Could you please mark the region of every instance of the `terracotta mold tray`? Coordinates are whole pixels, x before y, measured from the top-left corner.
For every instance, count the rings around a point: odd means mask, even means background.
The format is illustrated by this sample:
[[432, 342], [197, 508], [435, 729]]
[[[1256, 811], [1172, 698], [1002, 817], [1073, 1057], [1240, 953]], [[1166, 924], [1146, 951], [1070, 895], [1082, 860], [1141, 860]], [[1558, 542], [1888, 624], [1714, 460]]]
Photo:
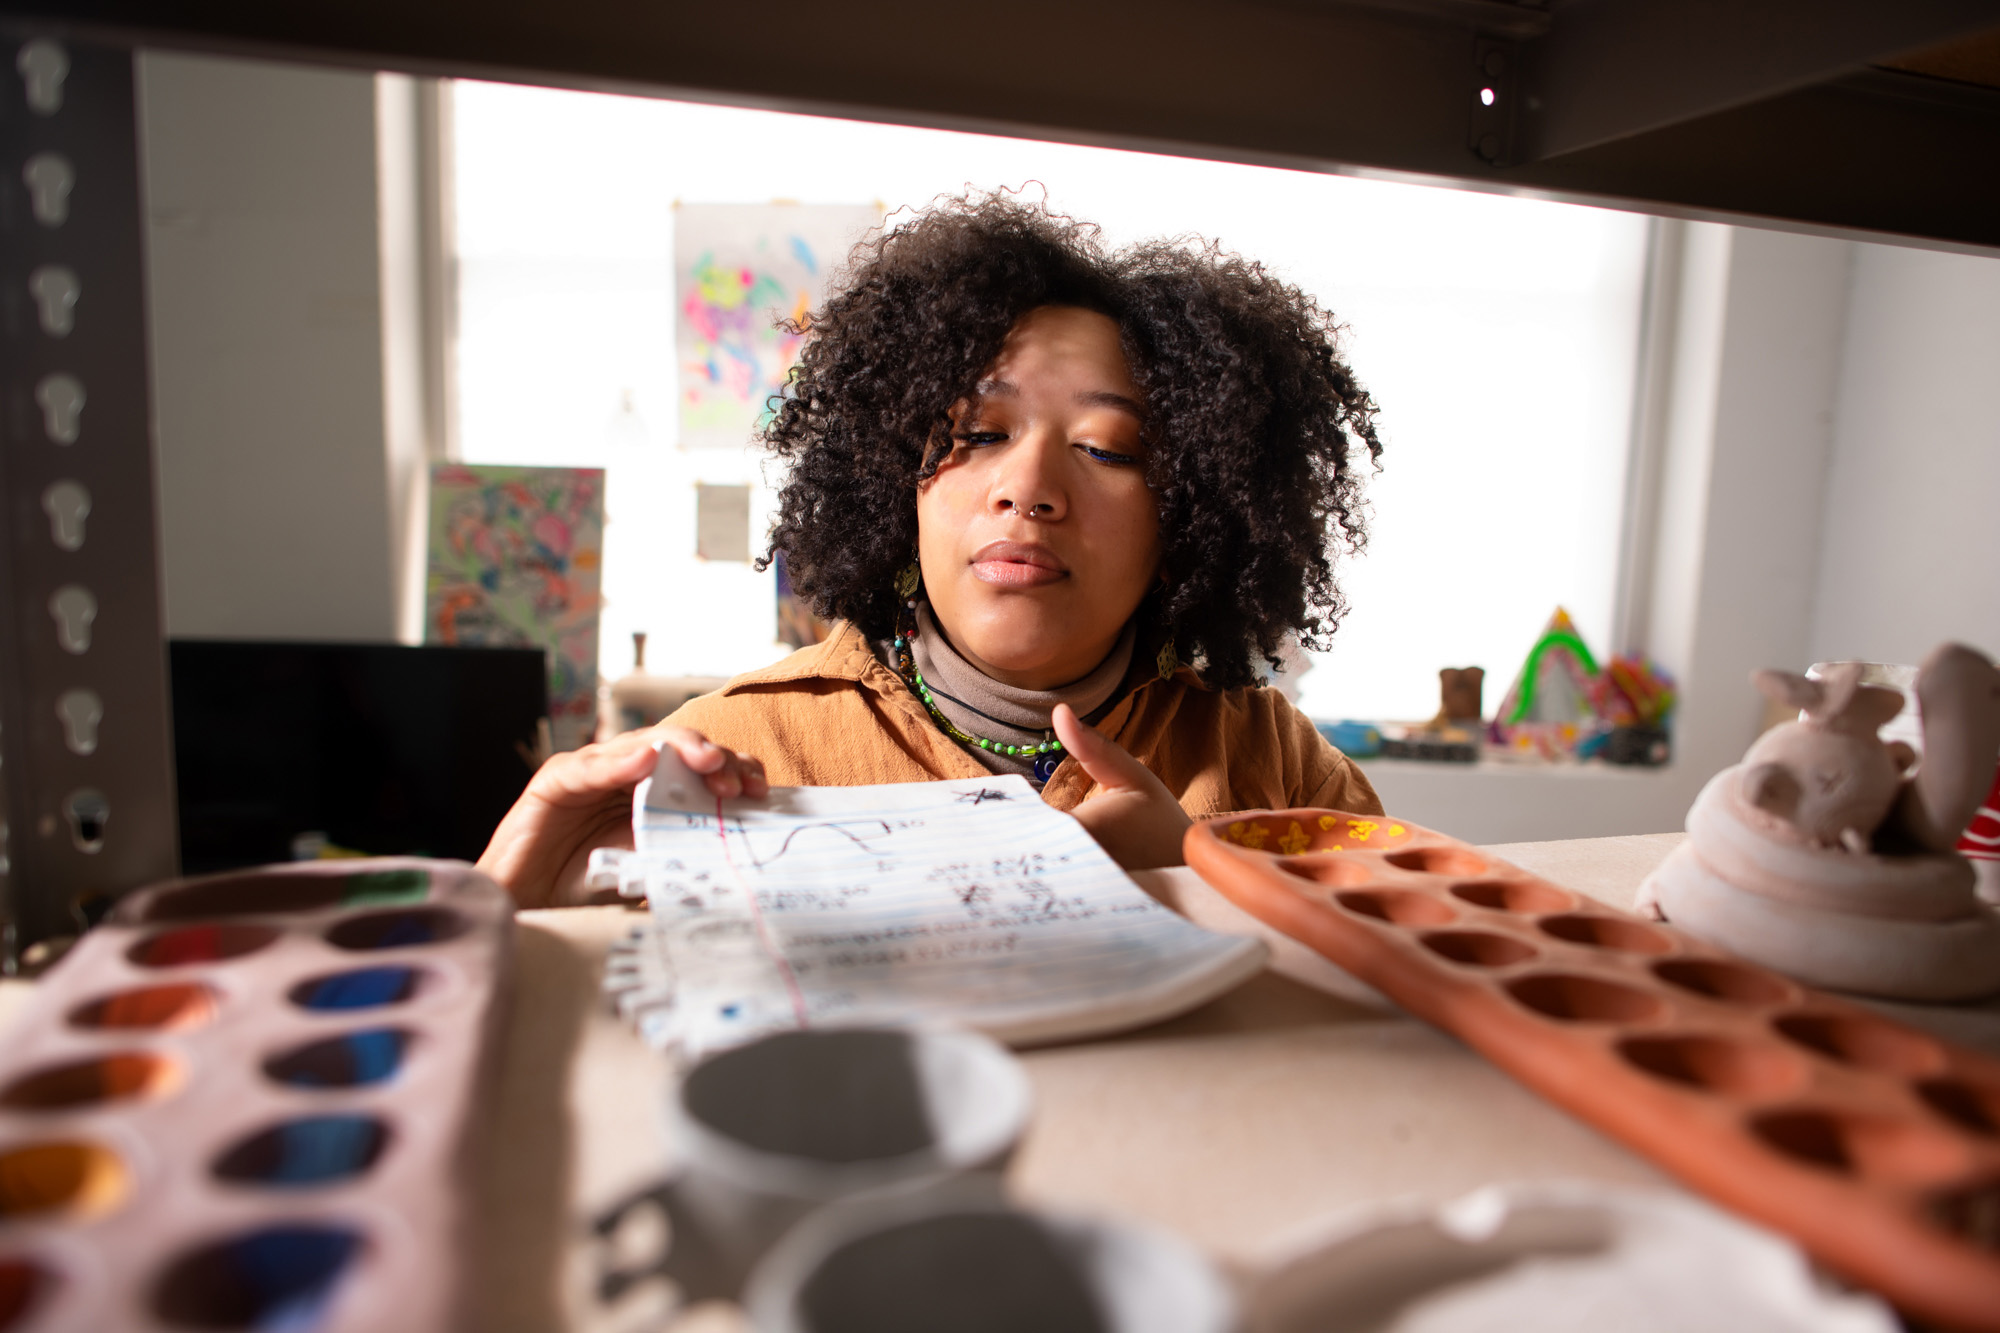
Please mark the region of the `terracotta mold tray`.
[[1815, 1257], [1919, 1317], [1953, 1327], [2000, 1332], [2000, 1063], [1753, 965], [1669, 927], [1625, 915], [1437, 833], [1387, 817], [1296, 809], [1198, 822], [1185, 839], [1187, 863], [1240, 907], [1317, 950], [1418, 1017], [1452, 1033], [1533, 1090], [1640, 1152], [1714, 1199], [1796, 1239]]
[[0, 1038], [0, 1333], [198, 1328], [286, 1329], [290, 1333], [467, 1328], [465, 1175], [471, 1164], [470, 1130], [493, 1052], [511, 947], [511, 904], [496, 884], [464, 864], [403, 859], [307, 863], [169, 883], [130, 895], [37, 985], [33, 1001]]

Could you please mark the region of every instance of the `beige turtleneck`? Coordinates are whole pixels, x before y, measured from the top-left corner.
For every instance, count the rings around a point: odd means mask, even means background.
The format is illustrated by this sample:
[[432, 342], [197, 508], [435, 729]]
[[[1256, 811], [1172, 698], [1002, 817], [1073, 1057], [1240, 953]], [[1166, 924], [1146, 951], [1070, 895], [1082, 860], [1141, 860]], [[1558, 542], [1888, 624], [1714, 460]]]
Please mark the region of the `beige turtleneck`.
[[[939, 710], [963, 732], [1005, 744], [1034, 745], [1052, 736], [1050, 718], [1057, 703], [1068, 703], [1081, 718], [1087, 718], [1109, 701], [1128, 671], [1136, 637], [1136, 621], [1128, 622], [1109, 654], [1095, 669], [1076, 681], [1043, 692], [1017, 688], [992, 679], [964, 659], [949, 642], [925, 601], [916, 608], [917, 630], [911, 645], [916, 668], [930, 687]], [[963, 746], [993, 773], [1017, 773], [1033, 780], [1033, 756], [998, 753], [975, 746]]]

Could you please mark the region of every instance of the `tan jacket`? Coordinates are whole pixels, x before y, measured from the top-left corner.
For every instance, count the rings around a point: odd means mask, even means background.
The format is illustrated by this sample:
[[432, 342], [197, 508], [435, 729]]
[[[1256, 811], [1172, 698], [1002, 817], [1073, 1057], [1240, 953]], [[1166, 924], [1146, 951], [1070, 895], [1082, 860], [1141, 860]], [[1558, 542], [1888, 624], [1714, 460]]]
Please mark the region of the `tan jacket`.
[[[858, 631], [844, 622], [825, 640], [764, 669], [739, 676], [718, 692], [691, 700], [669, 718], [727, 748], [762, 760], [772, 785], [853, 785], [983, 777], [989, 771], [940, 730], [907, 685], [877, 658]], [[1247, 809], [1320, 806], [1356, 813], [1382, 813], [1382, 806], [1368, 779], [1277, 691], [1265, 688], [1212, 692], [1184, 668], [1170, 680], [1148, 679], [1119, 700], [1096, 726], [1156, 773], [1194, 819]], [[1099, 790], [1073, 758], [1065, 757], [1043, 791], [1045, 802], [1067, 812]]]

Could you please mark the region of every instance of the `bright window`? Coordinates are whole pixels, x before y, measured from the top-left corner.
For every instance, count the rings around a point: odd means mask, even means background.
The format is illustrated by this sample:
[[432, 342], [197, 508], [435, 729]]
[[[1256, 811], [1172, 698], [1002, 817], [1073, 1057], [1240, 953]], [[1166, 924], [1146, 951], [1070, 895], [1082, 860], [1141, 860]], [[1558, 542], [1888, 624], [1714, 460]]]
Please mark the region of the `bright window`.
[[750, 450], [680, 450], [675, 439], [673, 232], [676, 203], [880, 203], [892, 210], [965, 189], [1042, 184], [1054, 209], [1101, 223], [1111, 242], [1197, 232], [1258, 260], [1317, 296], [1349, 326], [1348, 356], [1382, 407], [1383, 471], [1371, 481], [1372, 545], [1342, 576], [1354, 610], [1301, 685], [1301, 704], [1316, 717], [1419, 718], [1435, 712], [1439, 666], [1484, 665], [1489, 712], [1554, 605], [1567, 606], [1593, 647], [1609, 648], [1647, 223], [1638, 215], [1468, 192], [1092, 148], [699, 105], [462, 82], [454, 86], [460, 455], [472, 462], [607, 466], [610, 470], [601, 669], [614, 678], [631, 665], [630, 632], [648, 630], [651, 671], [727, 675], [776, 659], [771, 575], [695, 558], [695, 485], [752, 483], [753, 540], [767, 528], [777, 476]]

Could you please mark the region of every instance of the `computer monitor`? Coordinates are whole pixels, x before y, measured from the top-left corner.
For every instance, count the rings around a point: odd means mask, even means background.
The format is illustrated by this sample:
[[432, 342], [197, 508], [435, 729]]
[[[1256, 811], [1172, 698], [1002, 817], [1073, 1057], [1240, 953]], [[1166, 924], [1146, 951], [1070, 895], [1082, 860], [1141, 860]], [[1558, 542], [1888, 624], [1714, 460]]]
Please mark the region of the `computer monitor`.
[[534, 771], [538, 727], [547, 714], [547, 665], [540, 649], [173, 639], [169, 649], [180, 850], [183, 872], [192, 874], [292, 859], [296, 842], [319, 834], [330, 846], [379, 855], [406, 854], [475, 859]]

